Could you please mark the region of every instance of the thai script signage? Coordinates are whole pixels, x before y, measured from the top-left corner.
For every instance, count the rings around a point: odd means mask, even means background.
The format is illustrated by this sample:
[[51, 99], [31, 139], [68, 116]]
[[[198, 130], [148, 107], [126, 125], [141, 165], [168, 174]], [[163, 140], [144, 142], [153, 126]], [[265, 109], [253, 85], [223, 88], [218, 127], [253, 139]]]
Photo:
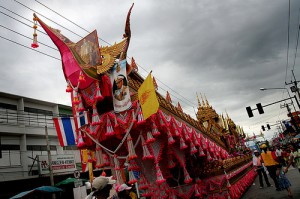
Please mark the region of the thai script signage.
[[[74, 172], [76, 169], [75, 159], [74, 155], [52, 155], [51, 157], [52, 161], [52, 165], [51, 163], [53, 173], [68, 172]], [[48, 156], [46, 155], [39, 155], [38, 158], [38, 160], [39, 174], [43, 175], [44, 174], [48, 174], [50, 173], [49, 168], [49, 163]]]

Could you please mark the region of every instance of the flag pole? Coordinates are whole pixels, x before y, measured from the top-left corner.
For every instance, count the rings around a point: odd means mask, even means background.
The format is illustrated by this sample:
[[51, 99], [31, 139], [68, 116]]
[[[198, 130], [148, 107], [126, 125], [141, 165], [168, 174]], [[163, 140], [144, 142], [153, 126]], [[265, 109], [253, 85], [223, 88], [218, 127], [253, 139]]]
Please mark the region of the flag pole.
[[88, 148], [87, 150], [88, 156], [88, 163], [87, 161], [88, 166], [89, 178], [89, 180], [91, 184], [91, 192], [92, 190], [92, 185], [94, 176], [93, 173], [93, 165], [91, 161], [92, 160], [91, 153], [91, 152]]
[[[46, 142], [47, 147], [48, 159], [49, 165], [48, 165], [50, 176], [50, 182], [51, 186], [54, 186], [54, 180], [53, 173], [52, 164], [52, 160], [50, 148], [48, 136], [48, 133], [47, 126], [45, 126], [45, 130]], [[54, 192], [52, 195], [52, 199], [55, 199], [56, 198]]]

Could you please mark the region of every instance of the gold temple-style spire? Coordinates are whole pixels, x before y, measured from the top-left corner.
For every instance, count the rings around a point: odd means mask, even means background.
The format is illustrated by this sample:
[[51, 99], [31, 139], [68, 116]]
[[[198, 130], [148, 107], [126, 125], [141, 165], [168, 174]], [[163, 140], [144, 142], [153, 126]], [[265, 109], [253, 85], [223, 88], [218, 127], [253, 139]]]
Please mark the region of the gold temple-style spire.
[[206, 95], [204, 95], [204, 96], [206, 102], [206, 106], [209, 107], [210, 107], [209, 103], [206, 97]]
[[203, 107], [207, 107], [206, 106], [205, 102], [201, 93], [200, 94], [201, 98]]
[[201, 107], [201, 103], [197, 92], [196, 91], [196, 95], [198, 103], [198, 108]]

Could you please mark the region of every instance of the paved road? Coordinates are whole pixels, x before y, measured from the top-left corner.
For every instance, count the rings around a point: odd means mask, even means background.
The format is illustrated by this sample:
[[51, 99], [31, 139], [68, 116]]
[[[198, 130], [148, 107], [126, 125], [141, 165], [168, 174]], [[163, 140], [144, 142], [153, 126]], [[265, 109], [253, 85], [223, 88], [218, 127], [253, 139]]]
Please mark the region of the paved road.
[[[258, 176], [257, 176], [254, 182], [254, 183], [242, 197], [242, 199], [289, 199], [288, 194], [286, 190], [281, 191], [277, 191], [276, 192], [275, 187], [266, 187], [262, 189], [259, 189], [259, 181]], [[300, 174], [298, 170], [299, 169], [290, 168], [287, 174], [286, 175], [292, 185], [291, 188], [293, 195], [293, 199], [300, 199]], [[273, 180], [269, 177], [269, 180], [272, 185], [272, 183], [274, 184]]]

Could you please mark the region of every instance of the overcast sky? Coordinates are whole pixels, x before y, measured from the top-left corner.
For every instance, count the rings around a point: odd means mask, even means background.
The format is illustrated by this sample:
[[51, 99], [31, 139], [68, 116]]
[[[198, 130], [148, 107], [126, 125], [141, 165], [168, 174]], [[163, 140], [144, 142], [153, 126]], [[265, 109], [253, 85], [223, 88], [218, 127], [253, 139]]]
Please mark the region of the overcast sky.
[[[250, 106], [254, 109], [257, 102], [266, 105], [288, 97], [286, 90], [271, 90], [262, 92], [258, 88], [290, 88], [284, 84], [293, 81], [291, 70], [293, 69], [296, 79], [300, 81], [299, 57], [295, 55], [297, 42], [299, 10], [300, 2], [295, 0], [291, 0], [290, 19], [290, 31], [288, 35], [289, 13], [289, 1], [275, 0], [191, 0], [187, 1], [179, 0], [140, 0], [135, 2], [131, 17], [131, 25], [132, 37], [128, 53], [129, 57], [134, 57], [139, 67], [139, 72], [144, 78], [152, 70], [158, 84], [160, 93], [165, 96], [166, 91], [170, 92], [174, 105], [179, 101], [185, 112], [194, 117], [197, 106], [196, 93], [205, 95], [209, 102], [219, 114], [227, 114], [238, 125], [242, 126], [245, 132], [251, 135], [260, 133], [261, 125], [274, 124], [279, 120], [286, 119], [287, 109], [279, 107], [284, 102], [265, 107], [265, 114], [259, 115], [256, 109], [253, 118], [248, 117], [245, 107]], [[69, 0], [60, 1], [8, 0], [1, 0], [0, 15], [0, 56], [1, 60], [0, 71], [0, 91], [67, 105], [71, 104], [69, 93], [65, 93], [66, 83], [61, 67], [60, 55], [48, 36], [38, 32], [38, 41], [54, 48], [50, 48], [41, 44], [37, 50], [46, 54], [39, 53], [29, 49], [32, 42], [32, 15], [35, 11], [40, 18], [49, 25], [61, 30], [63, 34], [75, 42], [81, 39], [78, 35], [83, 37], [96, 28], [101, 45], [106, 45], [121, 41], [127, 13], [133, 1], [121, 0], [91, 0], [87, 1]], [[266, 137], [272, 137], [277, 127], [272, 125], [272, 130], [266, 132]], [[56, 24], [46, 19], [52, 19]], [[71, 20], [75, 25], [64, 18]]]

